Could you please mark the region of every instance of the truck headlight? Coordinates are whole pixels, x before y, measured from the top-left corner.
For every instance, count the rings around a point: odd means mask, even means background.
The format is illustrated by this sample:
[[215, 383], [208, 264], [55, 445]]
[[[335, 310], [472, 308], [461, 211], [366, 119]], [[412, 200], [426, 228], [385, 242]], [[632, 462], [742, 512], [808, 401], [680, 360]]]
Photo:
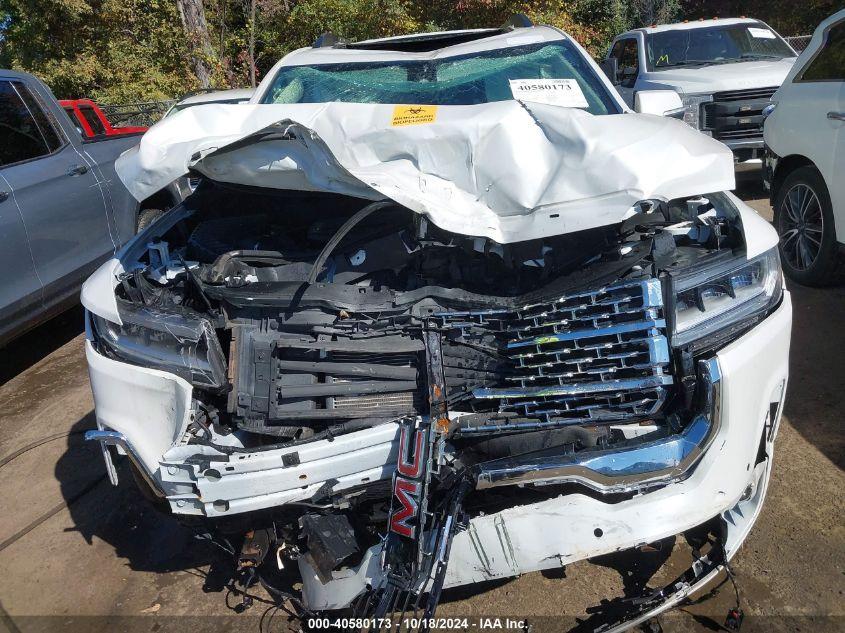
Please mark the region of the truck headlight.
[[146, 306], [140, 306], [118, 299], [118, 310], [123, 324], [119, 325], [106, 320], [92, 313], [92, 323], [98, 344], [106, 355], [128, 363], [169, 372], [178, 375], [198, 387], [217, 390], [226, 386], [226, 365], [225, 358], [211, 323], [206, 319]]
[[680, 94], [681, 100], [686, 110], [682, 119], [689, 125], [695, 129], [701, 129], [701, 109], [702, 104], [713, 101], [713, 95], [692, 95]]
[[733, 258], [715, 264], [670, 276], [670, 297], [673, 345], [679, 346], [720, 333], [730, 334], [731, 329], [741, 328], [753, 319], [762, 317], [779, 304], [783, 291], [783, 280], [778, 253], [776, 248], [750, 260]]

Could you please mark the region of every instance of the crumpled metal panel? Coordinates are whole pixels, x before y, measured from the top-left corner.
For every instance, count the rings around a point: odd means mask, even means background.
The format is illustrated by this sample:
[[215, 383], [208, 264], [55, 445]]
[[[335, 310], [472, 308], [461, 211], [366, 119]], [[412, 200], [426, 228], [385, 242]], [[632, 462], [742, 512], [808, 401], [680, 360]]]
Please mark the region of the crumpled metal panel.
[[506, 101], [471, 106], [437, 106], [433, 122], [393, 126], [394, 105], [341, 103], [272, 105], [209, 105], [190, 108], [160, 122], [145, 134], [138, 148], [125, 153], [116, 163], [118, 174], [135, 197], [142, 200], [192, 168], [218, 181], [273, 188], [328, 191], [374, 199], [387, 197], [426, 216], [443, 229], [462, 234], [484, 236], [504, 244], [618, 223], [633, 213], [632, 206], [639, 200], [650, 198], [670, 199], [735, 188], [732, 153], [724, 146], [672, 118], [632, 114], [595, 116], [574, 108]]

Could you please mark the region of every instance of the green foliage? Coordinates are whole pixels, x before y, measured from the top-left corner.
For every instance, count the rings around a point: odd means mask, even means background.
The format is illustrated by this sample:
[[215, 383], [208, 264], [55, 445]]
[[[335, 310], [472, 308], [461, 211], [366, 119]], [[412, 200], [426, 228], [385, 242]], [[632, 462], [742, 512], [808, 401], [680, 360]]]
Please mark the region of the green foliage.
[[0, 0], [0, 19], [4, 24], [0, 54], [0, 66], [27, 70], [44, 79], [59, 98], [91, 97], [102, 102], [121, 102], [163, 98], [183, 92], [195, 82], [190, 73], [184, 41], [174, 3], [166, 0]]
[[292, 48], [311, 45], [322, 32], [330, 31], [349, 40], [357, 40], [410, 33], [421, 30], [421, 25], [410, 13], [408, 3], [402, 0], [307, 0], [296, 4], [290, 14], [287, 24], [293, 37], [289, 38], [284, 45]]

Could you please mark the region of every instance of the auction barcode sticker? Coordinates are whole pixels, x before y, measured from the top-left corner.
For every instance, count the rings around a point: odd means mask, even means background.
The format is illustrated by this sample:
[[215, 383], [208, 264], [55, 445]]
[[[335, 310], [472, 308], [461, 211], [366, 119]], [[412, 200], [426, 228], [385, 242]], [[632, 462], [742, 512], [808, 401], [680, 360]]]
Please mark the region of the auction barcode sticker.
[[519, 101], [531, 102], [577, 108], [587, 108], [589, 105], [579, 84], [575, 79], [513, 79], [509, 81], [513, 98]]
[[435, 121], [437, 110], [437, 105], [397, 105], [394, 108], [391, 126], [402, 126], [418, 124], [431, 123]]
[[775, 35], [770, 29], [750, 27], [748, 29], [749, 34], [753, 37], [760, 39], [776, 39]]

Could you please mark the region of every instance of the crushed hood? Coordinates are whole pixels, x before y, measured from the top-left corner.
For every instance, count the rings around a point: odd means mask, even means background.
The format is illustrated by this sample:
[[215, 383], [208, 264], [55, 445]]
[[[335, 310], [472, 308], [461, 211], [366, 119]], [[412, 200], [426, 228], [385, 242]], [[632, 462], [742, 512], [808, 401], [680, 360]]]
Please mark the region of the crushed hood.
[[735, 188], [732, 153], [725, 146], [671, 118], [632, 114], [594, 116], [579, 109], [505, 101], [475, 106], [400, 106], [376, 104], [212, 105], [189, 108], [158, 123], [145, 134], [139, 146], [121, 156], [115, 168], [131, 193], [140, 201], [192, 169], [217, 181], [270, 188], [326, 191], [374, 199], [389, 198], [425, 216], [445, 230], [509, 243], [618, 223], [632, 213], [635, 202], [649, 198], [670, 199]]

